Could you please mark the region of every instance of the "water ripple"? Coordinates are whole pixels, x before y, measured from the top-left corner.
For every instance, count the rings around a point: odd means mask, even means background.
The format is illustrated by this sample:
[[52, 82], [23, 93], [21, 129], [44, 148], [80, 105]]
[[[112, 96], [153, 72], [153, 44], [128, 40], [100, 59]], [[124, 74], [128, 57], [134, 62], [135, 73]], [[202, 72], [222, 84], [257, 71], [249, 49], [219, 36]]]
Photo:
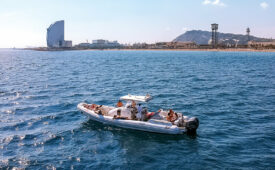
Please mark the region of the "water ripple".
[[[76, 51], [48, 52], [5, 50], [0, 52], [0, 169], [127, 169], [263, 169], [274, 168], [275, 141], [274, 132], [275, 70], [275, 53], [221, 52], [148, 51]], [[106, 126], [88, 119], [77, 111], [76, 106], [79, 102], [86, 102], [110, 105], [114, 105], [119, 97], [129, 93], [142, 95], [148, 93], [152, 94], [154, 98], [148, 105], [151, 111], [155, 111], [161, 108], [166, 109], [172, 108], [187, 115], [199, 117], [201, 123], [196, 136], [176, 136], [155, 134], [124, 129], [111, 126]]]

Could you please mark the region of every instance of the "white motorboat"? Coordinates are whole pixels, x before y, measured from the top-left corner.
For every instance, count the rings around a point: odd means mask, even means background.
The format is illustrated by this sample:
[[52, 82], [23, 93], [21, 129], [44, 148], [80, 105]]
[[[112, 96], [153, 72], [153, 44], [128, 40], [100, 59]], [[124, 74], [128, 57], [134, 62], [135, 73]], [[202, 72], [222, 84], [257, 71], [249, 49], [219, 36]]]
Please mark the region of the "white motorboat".
[[102, 105], [91, 104], [83, 103], [79, 103], [77, 107], [80, 111], [86, 115], [91, 119], [105, 124], [131, 129], [157, 133], [170, 134], [196, 133], [196, 129], [198, 128], [199, 124], [199, 120], [194, 117], [190, 118], [185, 116], [181, 113], [175, 113], [176, 117], [172, 122], [167, 120], [168, 115], [168, 111], [160, 110], [157, 112], [148, 112], [147, 108], [143, 108], [141, 112], [137, 113], [141, 115], [141, 118], [137, 119], [132, 117], [134, 108], [131, 104], [131, 102], [137, 103], [142, 102], [147, 102], [153, 98], [149, 95], [143, 96], [127, 95], [122, 97], [119, 99], [126, 101], [127, 105], [120, 107], [114, 107]]

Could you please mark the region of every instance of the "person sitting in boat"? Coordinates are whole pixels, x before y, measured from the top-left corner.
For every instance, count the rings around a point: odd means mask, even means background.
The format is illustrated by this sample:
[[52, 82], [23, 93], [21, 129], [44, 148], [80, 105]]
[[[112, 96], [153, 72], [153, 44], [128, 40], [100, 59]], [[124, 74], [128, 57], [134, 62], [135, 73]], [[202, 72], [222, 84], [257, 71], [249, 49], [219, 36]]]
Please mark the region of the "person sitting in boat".
[[84, 108], [85, 108], [89, 109], [89, 105], [87, 104], [83, 104]]
[[119, 100], [117, 104], [117, 107], [122, 107], [123, 105], [123, 103]]
[[175, 113], [171, 108], [168, 113], [167, 120], [168, 121], [173, 123], [174, 121], [178, 119], [178, 117], [177, 113]]
[[163, 120], [163, 117], [159, 114], [164, 110], [160, 109], [154, 113], [151, 118], [151, 119], [162, 120]]
[[147, 117], [148, 112], [147, 108], [143, 108], [141, 112], [141, 121], [147, 121], [148, 120]]
[[101, 107], [103, 106], [101, 104], [100, 106], [96, 106], [94, 112], [100, 115], [104, 115], [102, 113]]
[[99, 105], [94, 104], [93, 103], [90, 107], [91, 110], [93, 110]]
[[114, 114], [113, 119], [129, 119], [126, 117], [121, 116], [121, 109], [117, 109], [117, 115], [115, 115]]
[[136, 103], [133, 99], [132, 104], [133, 109], [135, 106], [136, 108]]
[[117, 109], [117, 115], [113, 115], [115, 116], [112, 118], [116, 119], [119, 119], [121, 116], [121, 110], [119, 109]]
[[136, 118], [137, 120], [136, 115], [138, 112], [135, 101], [132, 101], [131, 110], [131, 118], [132, 120], [136, 120]]
[[138, 110], [137, 119], [140, 120], [141, 120], [142, 116], [141, 111], [142, 113], [142, 107], [140, 103], [138, 105], [137, 112]]
[[132, 107], [131, 112], [131, 118], [132, 120], [136, 120], [137, 119], [136, 116], [138, 112], [137, 108], [136, 107]]
[[83, 105], [83, 106], [88, 109], [92, 110], [96, 108], [95, 107], [98, 105], [94, 104], [90, 104], [92, 105], [86, 104]]

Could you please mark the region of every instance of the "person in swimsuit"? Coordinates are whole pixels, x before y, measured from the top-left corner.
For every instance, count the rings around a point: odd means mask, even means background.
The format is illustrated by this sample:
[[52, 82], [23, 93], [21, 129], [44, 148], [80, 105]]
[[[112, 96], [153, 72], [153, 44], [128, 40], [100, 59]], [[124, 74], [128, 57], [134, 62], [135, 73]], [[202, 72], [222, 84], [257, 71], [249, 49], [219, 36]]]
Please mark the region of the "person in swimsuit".
[[177, 121], [178, 116], [171, 108], [168, 113], [167, 120], [168, 121], [173, 123], [176, 119]]

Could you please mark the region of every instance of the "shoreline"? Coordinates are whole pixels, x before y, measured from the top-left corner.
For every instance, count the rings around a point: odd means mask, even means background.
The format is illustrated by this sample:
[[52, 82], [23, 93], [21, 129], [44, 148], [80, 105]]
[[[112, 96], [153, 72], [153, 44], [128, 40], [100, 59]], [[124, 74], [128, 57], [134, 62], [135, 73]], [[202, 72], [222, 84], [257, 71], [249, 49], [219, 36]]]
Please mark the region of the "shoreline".
[[259, 49], [241, 48], [235, 48], [217, 49], [192, 49], [194, 48], [186, 49], [55, 49], [37, 48], [25, 48], [22, 50], [26, 50], [43, 51], [201, 51], [218, 52], [275, 52], [275, 49]]
[[[243, 49], [239, 48], [241, 49], [105, 49], [101, 50], [97, 49], [85, 49], [88, 51], [201, 51], [218, 52], [275, 52], [275, 49], [263, 49], [259, 50], [255, 49]], [[80, 51], [82, 51], [81, 49]]]

